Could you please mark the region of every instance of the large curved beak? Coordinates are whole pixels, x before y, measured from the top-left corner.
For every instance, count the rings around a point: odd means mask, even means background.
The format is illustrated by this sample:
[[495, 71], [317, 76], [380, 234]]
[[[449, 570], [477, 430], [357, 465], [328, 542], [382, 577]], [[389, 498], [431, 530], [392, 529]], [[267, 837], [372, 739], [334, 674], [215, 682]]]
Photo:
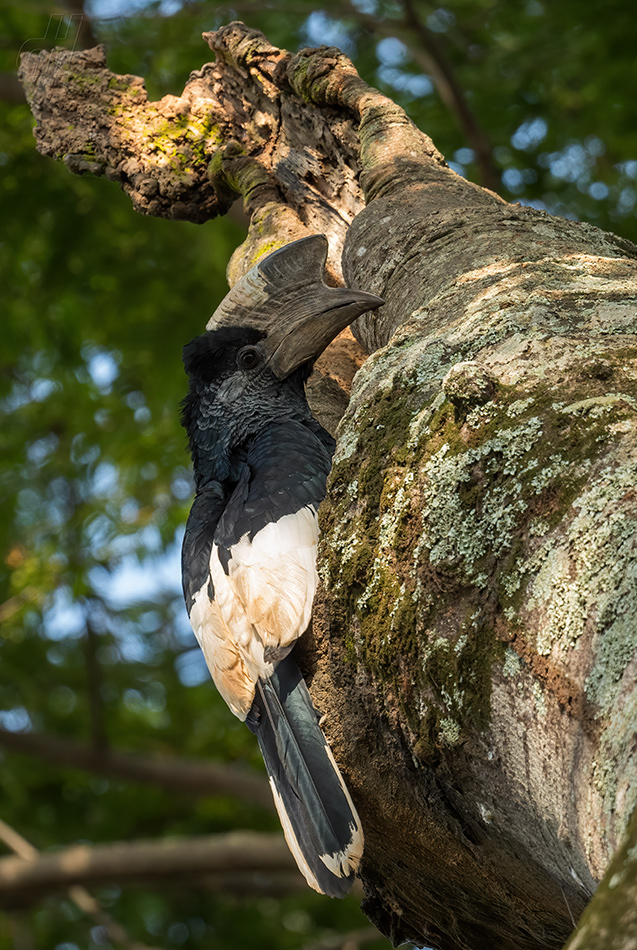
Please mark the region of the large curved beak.
[[266, 338], [261, 344], [270, 368], [277, 377], [282, 379], [288, 376], [304, 363], [316, 360], [337, 335], [362, 314], [383, 305], [384, 300], [376, 295], [352, 289], [325, 287], [325, 293], [316, 293], [316, 287], [310, 300], [296, 299], [293, 306], [281, 311], [278, 318], [268, 330]]
[[283, 246], [262, 260], [238, 281], [223, 300], [207, 324], [207, 330], [213, 330], [223, 326], [250, 327], [260, 330], [265, 336], [258, 346], [264, 351], [270, 367], [277, 377], [283, 379], [304, 363], [315, 360], [341, 331], [364, 312], [378, 308], [385, 302], [376, 295], [353, 289], [329, 286], [325, 283], [324, 272], [329, 243], [323, 234], [315, 234]]

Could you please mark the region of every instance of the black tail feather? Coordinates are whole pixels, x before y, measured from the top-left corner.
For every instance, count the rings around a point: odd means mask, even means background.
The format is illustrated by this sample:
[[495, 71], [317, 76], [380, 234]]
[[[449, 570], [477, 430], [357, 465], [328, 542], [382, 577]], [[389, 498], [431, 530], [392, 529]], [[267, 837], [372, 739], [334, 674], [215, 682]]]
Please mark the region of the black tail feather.
[[267, 769], [274, 798], [288, 844], [309, 884], [316, 890], [334, 897], [344, 897], [349, 891], [362, 854], [363, 838], [359, 819], [344, 782], [318, 723], [318, 718], [306, 685], [294, 660], [287, 656], [278, 665], [271, 679], [258, 681], [254, 704], [247, 722], [257, 736]]

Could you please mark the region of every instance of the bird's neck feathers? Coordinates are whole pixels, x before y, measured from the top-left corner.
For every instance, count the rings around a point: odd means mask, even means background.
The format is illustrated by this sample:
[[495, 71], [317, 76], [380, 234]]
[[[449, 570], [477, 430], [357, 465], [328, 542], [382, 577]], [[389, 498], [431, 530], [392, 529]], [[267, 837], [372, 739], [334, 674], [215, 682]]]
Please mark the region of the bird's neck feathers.
[[211, 412], [208, 404], [210, 393], [206, 391], [198, 392], [200, 387], [196, 386], [191, 378], [189, 392], [182, 404], [182, 425], [186, 429], [197, 491], [210, 480], [223, 482], [232, 478], [231, 449], [232, 438], [229, 429], [215, 420], [215, 412]]
[[311, 365], [305, 364], [284, 380], [276, 379], [267, 369], [255, 374], [237, 372], [235, 365], [236, 353], [243, 345], [256, 343], [262, 335], [254, 331], [243, 331], [240, 338], [233, 339], [233, 334], [227, 333], [228, 340], [220, 340], [219, 331], [198, 338], [184, 348], [184, 362], [189, 378], [189, 391], [182, 404], [182, 424], [187, 431], [197, 490], [211, 480], [225, 482], [238, 480], [248, 443], [268, 424], [295, 420], [314, 428], [318, 425], [312, 416], [305, 396], [304, 385], [312, 369]]

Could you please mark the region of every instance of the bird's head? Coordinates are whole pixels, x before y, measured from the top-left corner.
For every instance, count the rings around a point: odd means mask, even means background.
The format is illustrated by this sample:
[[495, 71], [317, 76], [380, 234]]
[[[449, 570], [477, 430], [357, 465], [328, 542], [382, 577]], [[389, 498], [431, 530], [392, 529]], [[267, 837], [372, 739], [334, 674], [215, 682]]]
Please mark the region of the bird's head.
[[324, 235], [313, 235], [285, 246], [261, 261], [235, 285], [214, 313], [207, 326], [207, 332], [184, 346], [184, 365], [190, 380], [190, 389], [183, 406], [183, 423], [189, 434], [195, 470], [204, 456], [220, 450], [219, 440], [230, 447], [244, 440], [269, 420], [310, 417], [303, 386], [311, 371], [314, 361], [340, 332], [362, 313], [380, 306], [384, 301], [375, 295], [343, 287], [330, 287], [324, 281], [324, 270], [328, 246]]

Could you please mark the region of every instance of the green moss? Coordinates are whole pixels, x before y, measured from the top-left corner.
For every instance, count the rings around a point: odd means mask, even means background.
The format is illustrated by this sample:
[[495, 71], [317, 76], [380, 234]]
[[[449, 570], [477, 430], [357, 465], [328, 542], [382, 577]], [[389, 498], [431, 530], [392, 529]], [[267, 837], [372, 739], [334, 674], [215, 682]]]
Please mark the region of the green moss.
[[486, 727], [489, 721], [491, 689], [491, 669], [493, 661], [502, 654], [502, 646], [494, 638], [492, 628], [477, 611], [445, 636], [432, 635], [419, 647], [422, 658], [422, 675], [419, 686], [429, 695], [430, 715], [422, 722], [412, 720], [411, 725], [422, 741], [429, 748], [455, 745], [462, 741], [468, 727], [480, 730]]
[[[494, 641], [488, 627], [469, 616], [444, 638], [427, 629], [427, 618], [436, 608], [425, 603], [419, 591], [420, 580], [413, 566], [421, 530], [418, 506], [411, 506], [411, 489], [425, 453], [413, 453], [409, 436], [419, 386], [414, 378], [396, 380], [393, 387], [378, 393], [357, 419], [358, 440], [355, 452], [337, 462], [331, 475], [328, 504], [321, 509], [322, 532], [348, 539], [347, 546], [336, 543], [323, 551], [328, 585], [334, 594], [332, 619], [346, 631], [348, 654], [363, 662], [379, 684], [397, 697], [402, 717], [428, 750], [458, 741], [468, 717], [476, 725], [486, 722], [490, 695], [490, 668]], [[353, 495], [356, 499], [356, 532], [353, 540], [343, 513], [349, 510]], [[454, 421], [452, 411], [444, 410], [432, 423], [438, 434]], [[429, 696], [436, 713], [423, 717], [419, 697]], [[462, 639], [468, 627], [474, 634]]]
[[279, 239], [272, 239], [263, 243], [259, 243], [258, 248], [258, 253], [253, 257], [251, 267], [264, 257], [280, 247], [284, 246]]
[[387, 472], [406, 463], [410, 455], [408, 446], [409, 425], [414, 413], [409, 404], [409, 396], [415, 391], [417, 384], [413, 379], [407, 379], [402, 383], [395, 380], [393, 387], [378, 392], [357, 422], [359, 432], [356, 454], [336, 464], [332, 471], [329, 489], [331, 497], [339, 498], [355, 480], [358, 484], [359, 494], [365, 498], [365, 510], [364, 514], [366, 526], [373, 531], [373, 523], [379, 512]]
[[308, 89], [311, 84], [308, 78], [308, 72], [311, 61], [309, 57], [298, 57], [295, 65], [293, 81], [294, 90], [297, 94], [300, 94], [304, 102], [309, 103], [314, 101], [310, 95]]
[[208, 163], [208, 172], [210, 176], [210, 167], [215, 158], [210, 163], [210, 154], [220, 142], [220, 130], [209, 118], [202, 120], [190, 115], [178, 115], [171, 120], [159, 121], [149, 136], [148, 143], [153, 149], [162, 153], [170, 162], [178, 177], [182, 174], [195, 171], [196, 167]]
[[112, 76], [109, 80], [107, 85], [108, 89], [124, 92], [133, 91], [134, 87], [131, 88], [131, 83], [122, 76]]
[[355, 544], [350, 545], [344, 560], [335, 550], [326, 550], [326, 562], [330, 581], [346, 594], [351, 611], [356, 612], [355, 602], [368, 582], [373, 565], [377, 546], [381, 512], [387, 508], [386, 480], [391, 481], [400, 462], [405, 462], [407, 455], [406, 445], [411, 412], [403, 399], [415, 385], [408, 381], [399, 394], [393, 390], [380, 392], [366, 409], [360, 424], [360, 433], [356, 454], [335, 464], [330, 477], [329, 495], [330, 503], [321, 507], [320, 520], [323, 535], [338, 530], [337, 524], [342, 516], [342, 509], [347, 507], [351, 486], [356, 484], [358, 496], [363, 500], [361, 509], [357, 514], [358, 531]]
[[[364, 666], [411, 733], [417, 754], [434, 761], [441, 750], [461, 743], [468, 731], [488, 726], [492, 664], [505, 659], [505, 649], [495, 632], [495, 619], [503, 615], [525, 635], [518, 615], [542, 566], [539, 552], [550, 551], [552, 533], [571, 523], [593, 468], [602, 461], [614, 436], [613, 428], [635, 412], [631, 398], [609, 398], [601, 380], [599, 395], [591, 397], [590, 379], [571, 381], [567, 402], [558, 402], [554, 391], [540, 384], [533, 389], [496, 385], [491, 399], [466, 413], [457, 413], [450, 402], [439, 395], [428, 407], [421, 405], [418, 379], [397, 374], [391, 387], [378, 392], [346, 425], [330, 480], [327, 502], [321, 510], [322, 546], [323, 578], [330, 595], [333, 624], [343, 631], [349, 656]], [[616, 683], [618, 673], [613, 667], [606, 678]]]
[[415, 628], [415, 608], [403, 595], [400, 582], [393, 572], [378, 564], [373, 564], [373, 583], [367, 585], [357, 600], [355, 606], [362, 634], [365, 640], [368, 659], [377, 672], [385, 672], [395, 661], [394, 649], [387, 650], [388, 645], [396, 639], [409, 655], [413, 650], [413, 632]]
[[76, 73], [70, 70], [66, 70], [66, 81], [77, 86], [82, 89], [86, 89], [90, 87], [95, 87], [101, 84], [101, 77], [85, 73]]

